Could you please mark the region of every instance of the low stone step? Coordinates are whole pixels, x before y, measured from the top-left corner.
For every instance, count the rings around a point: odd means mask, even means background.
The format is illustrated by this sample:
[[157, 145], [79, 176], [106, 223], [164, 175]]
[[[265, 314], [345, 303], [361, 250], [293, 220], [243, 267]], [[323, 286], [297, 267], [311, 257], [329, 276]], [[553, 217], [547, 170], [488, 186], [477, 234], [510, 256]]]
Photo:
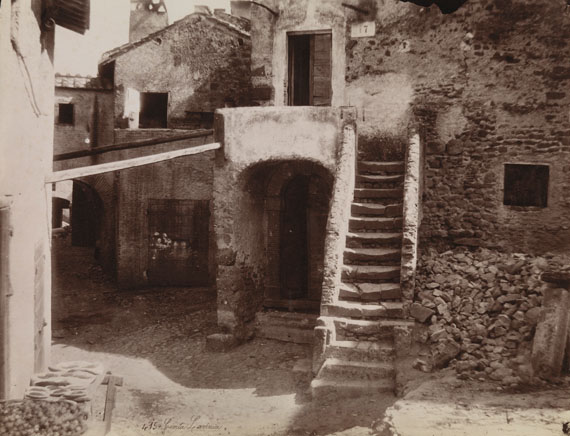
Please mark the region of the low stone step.
[[346, 238], [347, 246], [351, 248], [370, 246], [380, 246], [401, 245], [402, 233], [374, 232], [348, 232]]
[[353, 341], [362, 340], [372, 342], [378, 342], [393, 339], [395, 327], [400, 327], [413, 328], [413, 321], [409, 321], [404, 319], [387, 319], [371, 320], [335, 317], [331, 319], [335, 325], [336, 337], [337, 340], [348, 340]]
[[376, 301], [396, 299], [401, 298], [401, 291], [399, 283], [343, 283], [340, 284], [339, 299], [352, 299], [366, 301]]
[[404, 173], [404, 162], [402, 161], [387, 162], [375, 161], [359, 161], [357, 166], [359, 174], [369, 173], [376, 174], [385, 174]]
[[403, 188], [390, 188], [386, 189], [372, 188], [354, 188], [354, 199], [400, 199], [403, 197]]
[[348, 264], [353, 264], [356, 262], [375, 262], [380, 263], [383, 261], [397, 261], [401, 260], [401, 248], [346, 248], [344, 252], [344, 262]]
[[342, 271], [342, 280], [349, 282], [375, 280], [381, 280], [400, 279], [400, 265], [390, 265], [386, 266], [370, 265], [344, 265]]
[[290, 342], [300, 344], [312, 344], [314, 340], [314, 329], [303, 329], [291, 327], [268, 325], [260, 325], [256, 327], [256, 336], [264, 338], [277, 340], [285, 342]]
[[340, 340], [332, 341], [325, 351], [327, 358], [335, 358], [356, 361], [392, 361], [395, 353], [392, 339], [386, 339], [381, 341], [369, 341], [361, 340], [357, 341], [349, 340]]
[[316, 325], [317, 315], [312, 314], [270, 311], [266, 312], [259, 312], [256, 316], [256, 336], [288, 342], [304, 344], [312, 344], [314, 337], [314, 328]]
[[361, 203], [356, 202], [352, 203], [351, 212], [353, 216], [363, 215], [378, 216], [393, 217], [402, 216], [403, 212], [403, 204], [400, 203], [384, 205], [385, 204], [371, 203]]
[[356, 181], [357, 185], [361, 184], [366, 185], [371, 185], [379, 186], [377, 185], [389, 187], [397, 184], [401, 184], [404, 180], [404, 174], [389, 175], [361, 174], [356, 175]]
[[403, 217], [351, 217], [349, 223], [349, 231], [370, 230], [401, 230], [403, 223]]
[[322, 305], [321, 314], [323, 316], [359, 318], [399, 318], [403, 317], [403, 306], [402, 302], [390, 301], [383, 302], [376, 304], [363, 304], [359, 302], [345, 301], [338, 301], [334, 304]]
[[317, 379], [324, 380], [354, 381], [359, 380], [369, 380], [374, 381], [394, 377], [395, 370], [392, 362], [364, 362], [347, 360], [335, 358], [327, 358], [319, 372]]
[[393, 392], [395, 388], [395, 383], [392, 377], [375, 381], [368, 380], [346, 381], [337, 380], [316, 379], [311, 382], [311, 394], [313, 399], [318, 400], [324, 398], [334, 397], [353, 398], [363, 396], [377, 395], [388, 392]]

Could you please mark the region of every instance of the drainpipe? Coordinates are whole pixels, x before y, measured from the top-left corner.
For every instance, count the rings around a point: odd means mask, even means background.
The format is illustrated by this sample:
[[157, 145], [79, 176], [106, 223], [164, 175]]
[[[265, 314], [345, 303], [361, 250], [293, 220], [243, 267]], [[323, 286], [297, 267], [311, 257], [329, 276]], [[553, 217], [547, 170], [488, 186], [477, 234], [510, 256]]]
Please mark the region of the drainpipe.
[[9, 244], [11, 235], [10, 214], [11, 210], [10, 206], [10, 202], [0, 198], [0, 400], [8, 398], [8, 326], [8, 297], [10, 293], [9, 268]]

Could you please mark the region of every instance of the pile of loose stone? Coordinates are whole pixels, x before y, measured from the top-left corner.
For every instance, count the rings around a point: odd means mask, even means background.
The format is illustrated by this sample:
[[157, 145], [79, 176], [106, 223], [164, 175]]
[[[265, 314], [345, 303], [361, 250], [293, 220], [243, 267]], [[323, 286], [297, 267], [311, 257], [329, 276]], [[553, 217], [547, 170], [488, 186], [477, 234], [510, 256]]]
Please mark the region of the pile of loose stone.
[[410, 309], [411, 316], [428, 327], [421, 335], [420, 341], [429, 346], [430, 354], [417, 360], [415, 364], [416, 368], [425, 371], [452, 365], [460, 378], [490, 379], [512, 386], [531, 380], [530, 354], [535, 327], [540, 314], [544, 284], [540, 279], [541, 273], [550, 268], [564, 269], [569, 260], [551, 255], [535, 256], [515, 253], [510, 254], [482, 248], [474, 250], [460, 247], [441, 253], [431, 248], [422, 255], [418, 263], [415, 300]]

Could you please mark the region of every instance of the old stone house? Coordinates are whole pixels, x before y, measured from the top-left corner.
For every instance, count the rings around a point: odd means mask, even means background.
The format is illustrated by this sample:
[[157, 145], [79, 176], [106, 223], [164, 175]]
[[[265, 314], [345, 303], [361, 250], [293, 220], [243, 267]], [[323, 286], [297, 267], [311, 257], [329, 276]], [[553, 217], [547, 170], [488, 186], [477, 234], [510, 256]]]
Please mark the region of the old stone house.
[[[395, 389], [398, 372], [418, 330], [417, 318], [434, 324], [429, 331], [433, 349], [451, 348], [466, 355], [475, 350], [485, 356], [489, 348], [501, 356], [515, 356], [525, 339], [509, 334], [525, 323], [525, 314], [531, 307], [511, 272], [492, 273], [489, 283], [497, 279], [498, 296], [488, 289], [489, 299], [451, 325], [453, 305], [439, 282], [427, 289], [416, 288], [414, 279], [419, 250], [466, 247], [557, 256], [567, 253], [570, 243], [569, 207], [569, 128], [567, 91], [570, 19], [565, 1], [435, 2], [370, 1], [357, 2], [268, 0], [251, 4], [252, 70], [252, 97], [259, 108], [219, 109], [215, 133], [224, 146], [214, 170], [214, 221], [217, 255], [218, 324], [226, 333], [209, 338], [212, 348], [223, 348], [257, 333], [282, 339], [313, 341], [314, 393], [331, 391], [365, 392]], [[475, 319], [486, 332], [476, 344], [454, 333]], [[459, 272], [454, 275], [467, 289], [470, 275]], [[508, 351], [495, 340], [498, 334], [508, 336]], [[510, 322], [499, 332], [495, 328], [501, 314]], [[418, 305], [431, 311], [432, 318], [417, 315]], [[514, 313], [523, 321], [510, 323]], [[468, 310], [458, 294], [460, 308]], [[290, 310], [289, 315], [269, 309]], [[540, 302], [540, 290], [533, 298]]]
[[[68, 108], [67, 104], [76, 104], [74, 125], [56, 120], [56, 155], [82, 149], [186, 135], [184, 140], [56, 162], [58, 167], [87, 165], [143, 156], [210, 142], [215, 108], [248, 105], [250, 48], [249, 22], [221, 11], [191, 14], [167, 27], [166, 7], [162, 2], [132, 1], [130, 42], [104, 54], [99, 65], [99, 77], [93, 80], [89, 90], [65, 87], [66, 79], [57, 88], [56, 111]], [[209, 285], [214, 281], [214, 257], [211, 215], [213, 152], [163, 163], [85, 178], [76, 182], [77, 199], [101, 210], [74, 214], [81, 216], [72, 223], [73, 235], [91, 229], [84, 238], [95, 244], [100, 261], [117, 279], [121, 287]]]

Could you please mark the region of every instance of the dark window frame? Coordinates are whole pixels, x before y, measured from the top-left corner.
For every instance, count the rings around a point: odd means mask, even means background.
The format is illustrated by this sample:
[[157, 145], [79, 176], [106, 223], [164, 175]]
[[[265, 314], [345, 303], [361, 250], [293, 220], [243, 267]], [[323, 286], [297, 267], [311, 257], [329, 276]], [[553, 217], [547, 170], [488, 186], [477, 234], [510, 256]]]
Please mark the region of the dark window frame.
[[[62, 125], [75, 126], [75, 105], [72, 103], [58, 103], [58, 124]], [[66, 108], [63, 111], [62, 108]], [[70, 112], [67, 111], [70, 110]]]
[[544, 208], [548, 207], [548, 197], [550, 173], [550, 166], [546, 164], [504, 163], [504, 170], [503, 193], [503, 204], [506, 206], [523, 207]]
[[168, 108], [169, 92], [140, 92], [140, 98], [139, 129], [168, 128]]

